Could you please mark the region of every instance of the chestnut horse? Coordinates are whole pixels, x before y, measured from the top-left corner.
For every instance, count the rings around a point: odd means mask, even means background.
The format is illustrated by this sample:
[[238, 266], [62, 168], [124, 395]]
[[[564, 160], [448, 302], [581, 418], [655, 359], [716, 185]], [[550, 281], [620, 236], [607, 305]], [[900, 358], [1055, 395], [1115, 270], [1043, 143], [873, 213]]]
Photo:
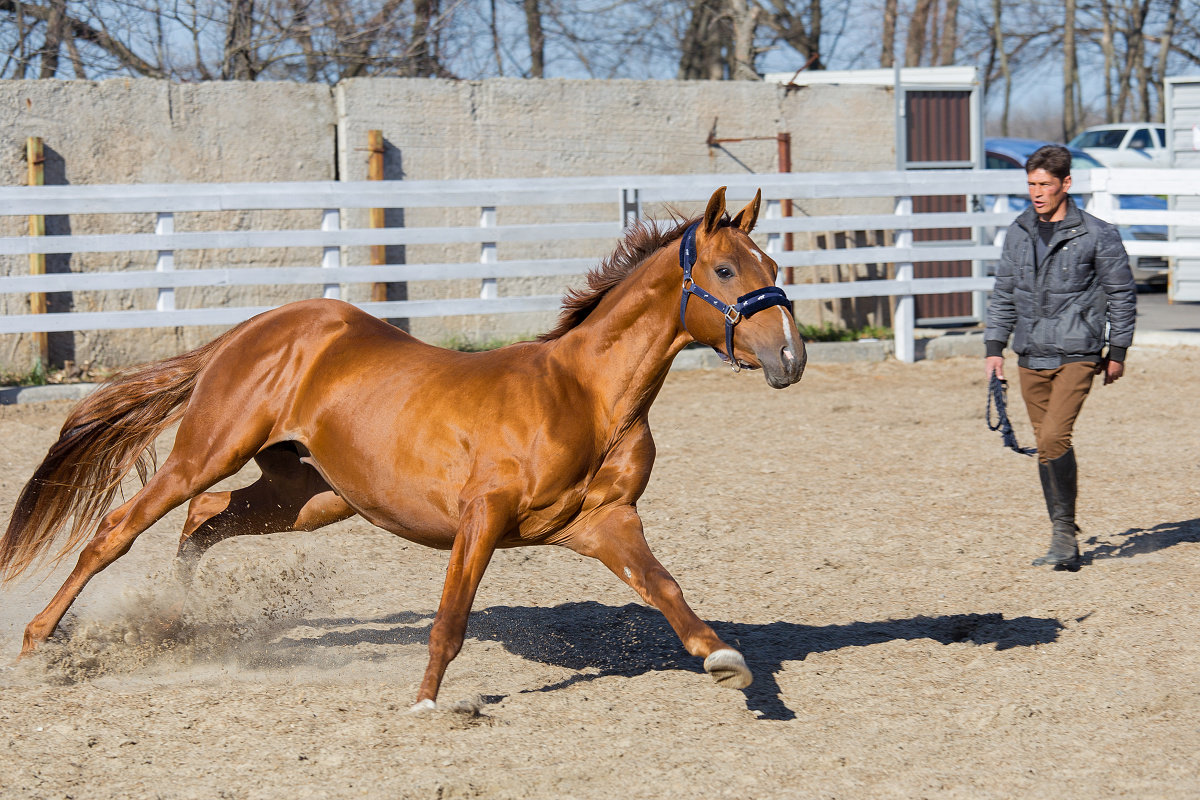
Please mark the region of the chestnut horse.
[[[448, 664], [462, 647], [470, 606], [495, 548], [554, 543], [599, 560], [665, 616], [687, 649], [720, 684], [741, 689], [752, 681], [744, 659], [690, 609], [674, 579], [648, 550], [635, 504], [648, 484], [655, 453], [647, 416], [675, 355], [692, 340], [713, 346], [737, 367], [761, 367], [770, 386], [783, 388], [800, 380], [806, 360], [804, 345], [776, 282], [777, 266], [748, 237], [758, 216], [761, 193], [730, 220], [722, 187], [713, 194], [702, 217], [667, 230], [636, 224], [614, 253], [588, 275], [588, 289], [568, 293], [557, 327], [539, 338], [485, 353], [461, 353], [430, 346], [346, 303], [324, 299], [293, 303], [249, 319], [198, 350], [120, 373], [74, 407], [45, 459], [23, 489], [0, 545], [0, 574], [9, 582], [47, 552], [60, 528], [71, 525], [59, 559], [90, 536], [65, 584], [24, 630], [22, 657], [48, 638], [89, 580], [127, 551], [136, 537], [178, 505], [191, 500], [177, 555], [185, 579], [208, 547], [231, 536], [315, 529], [355, 515], [414, 542], [451, 551], [444, 587], [429, 639], [429, 660], [413, 709], [432, 708]], [[252, 460], [261, 468], [261, 478], [243, 489], [206, 492]], [[147, 480], [155, 437], [178, 421], [174, 446], [161, 468]], [[107, 515], [123, 477], [136, 467], [145, 485]]]

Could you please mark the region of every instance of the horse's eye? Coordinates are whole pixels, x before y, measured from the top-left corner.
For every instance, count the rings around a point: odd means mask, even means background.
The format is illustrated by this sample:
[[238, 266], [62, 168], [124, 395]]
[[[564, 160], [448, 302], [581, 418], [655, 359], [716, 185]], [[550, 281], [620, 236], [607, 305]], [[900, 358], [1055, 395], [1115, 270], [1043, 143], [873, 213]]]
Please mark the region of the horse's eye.
[[733, 269], [723, 266], [717, 268], [715, 272], [718, 278], [722, 280], [730, 280], [734, 275]]

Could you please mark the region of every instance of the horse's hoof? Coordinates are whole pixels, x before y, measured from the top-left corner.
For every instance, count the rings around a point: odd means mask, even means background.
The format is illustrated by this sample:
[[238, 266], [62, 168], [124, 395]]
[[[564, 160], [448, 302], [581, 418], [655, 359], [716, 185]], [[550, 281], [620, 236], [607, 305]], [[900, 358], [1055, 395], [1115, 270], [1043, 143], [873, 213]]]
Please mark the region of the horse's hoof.
[[409, 709], [408, 713], [415, 716], [422, 716], [430, 714], [436, 710], [436, 704], [434, 700], [430, 699], [426, 699], [417, 702]]
[[20, 651], [14, 663], [18, 663], [34, 654], [40, 642], [26, 632], [23, 637], [22, 646]]
[[740, 653], [731, 649], [723, 649], [712, 652], [704, 661], [704, 668], [720, 686], [736, 689], [744, 689], [752, 683], [752, 675]]

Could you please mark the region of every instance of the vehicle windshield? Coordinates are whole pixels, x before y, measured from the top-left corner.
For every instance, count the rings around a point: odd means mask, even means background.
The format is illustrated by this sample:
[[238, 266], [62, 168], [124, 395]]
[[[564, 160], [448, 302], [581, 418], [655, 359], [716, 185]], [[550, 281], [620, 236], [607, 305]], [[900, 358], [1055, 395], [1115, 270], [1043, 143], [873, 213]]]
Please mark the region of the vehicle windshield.
[[1082, 148], [1106, 148], [1115, 149], [1119, 147], [1125, 136], [1126, 130], [1098, 130], [1084, 132], [1071, 142], [1071, 146]]

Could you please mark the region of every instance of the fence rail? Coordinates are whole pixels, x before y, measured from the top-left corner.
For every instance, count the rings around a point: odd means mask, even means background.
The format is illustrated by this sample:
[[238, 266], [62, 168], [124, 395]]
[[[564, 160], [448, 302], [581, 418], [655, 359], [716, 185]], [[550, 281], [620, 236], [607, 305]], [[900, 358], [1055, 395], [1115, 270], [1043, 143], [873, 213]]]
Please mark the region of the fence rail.
[[[1018, 171], [931, 170], [906, 172], [809, 174], [646, 176], [504, 180], [0, 187], [0, 216], [155, 214], [155, 233], [133, 233], [0, 237], [0, 256], [140, 252], [157, 253], [155, 270], [0, 276], [0, 294], [38, 294], [85, 291], [158, 290], [155, 309], [0, 315], [0, 334], [235, 324], [271, 306], [175, 308], [174, 289], [189, 287], [317, 285], [327, 297], [340, 297], [343, 284], [479, 279], [479, 297], [358, 303], [375, 315], [408, 318], [556, 310], [562, 293], [496, 297], [496, 279], [580, 275], [596, 264], [597, 258], [496, 259], [496, 243], [597, 241], [597, 256], [607, 254], [631, 213], [649, 204], [704, 203], [715, 186], [727, 185], [730, 204], [745, 202], [761, 187], [767, 208], [756, 230], [781, 268], [870, 263], [896, 265], [895, 279], [782, 284], [792, 300], [879, 297], [897, 298], [893, 323], [898, 357], [911, 361], [914, 351], [913, 296], [991, 290], [983, 265], [998, 259], [1005, 228], [1017, 215], [1006, 207], [1008, 197], [1024, 195], [1024, 175]], [[1200, 196], [1200, 170], [1097, 170], [1076, 174], [1073, 189], [1096, 215], [1120, 226], [1165, 226], [1182, 234], [1165, 241], [1126, 241], [1130, 255], [1200, 260], [1200, 211], [1119, 209], [1115, 195]], [[176, 231], [174, 215], [192, 211], [319, 210], [320, 225], [300, 230]], [[315, 248], [325, 254], [311, 266], [258, 266], [176, 269], [175, 252], [242, 249]], [[342, 248], [378, 245], [464, 245], [479, 245], [478, 262], [343, 265]], [[479, 209], [480, 226], [347, 228], [347, 210], [366, 209]], [[495, 225], [497, 207], [612, 205], [609, 221]], [[785, 234], [882, 229], [893, 232], [893, 246], [783, 250]], [[781, 217], [782, 200], [849, 200], [887, 197], [895, 212]], [[971, 201], [966, 212], [913, 214], [911, 198], [920, 196], [967, 196]], [[912, 278], [912, 263], [972, 261], [970, 278]], [[971, 229], [972, 240], [913, 242], [914, 230]]]

